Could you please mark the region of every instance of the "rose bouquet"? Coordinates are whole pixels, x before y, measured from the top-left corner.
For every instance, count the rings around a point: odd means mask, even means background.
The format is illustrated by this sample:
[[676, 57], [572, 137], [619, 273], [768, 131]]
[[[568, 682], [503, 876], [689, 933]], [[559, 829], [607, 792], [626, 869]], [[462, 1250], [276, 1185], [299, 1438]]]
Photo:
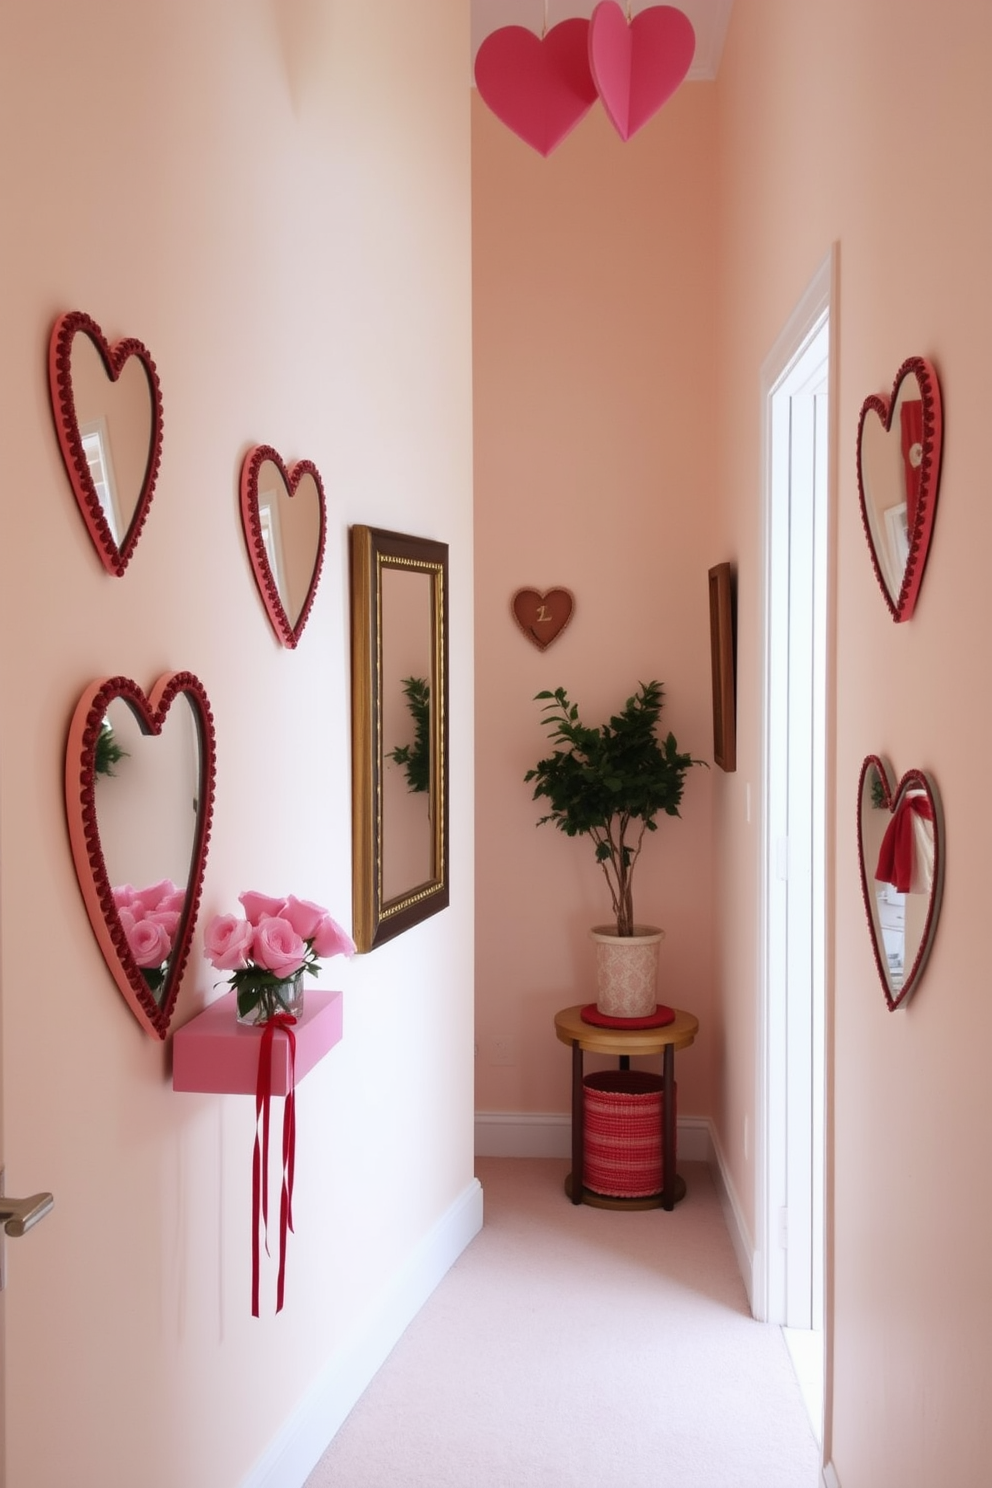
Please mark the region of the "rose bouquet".
[[320, 959], [340, 954], [351, 956], [357, 949], [351, 937], [320, 905], [291, 896], [280, 900], [255, 892], [244, 892], [238, 897], [245, 915], [216, 915], [206, 928], [204, 946], [207, 959], [216, 969], [231, 972], [228, 982], [236, 990], [238, 1020], [263, 1023], [279, 1013], [294, 1013], [299, 1007], [303, 974], [317, 975]]
[[114, 902], [131, 953], [153, 995], [159, 996], [166, 980], [168, 964], [185, 901], [185, 892], [169, 879], [138, 890], [128, 884], [113, 887]]

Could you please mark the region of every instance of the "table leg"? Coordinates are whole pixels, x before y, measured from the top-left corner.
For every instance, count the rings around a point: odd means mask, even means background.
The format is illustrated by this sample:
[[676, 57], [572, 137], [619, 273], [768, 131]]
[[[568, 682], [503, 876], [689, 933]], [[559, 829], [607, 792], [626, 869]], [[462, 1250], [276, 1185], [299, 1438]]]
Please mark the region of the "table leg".
[[663, 1158], [663, 1178], [662, 1207], [669, 1211], [673, 1210], [675, 1202], [676, 1172], [676, 1129], [675, 1118], [674, 1045], [668, 1044], [664, 1048], [663, 1066], [662, 1154]]
[[574, 1042], [572, 1048], [572, 1154], [571, 1197], [573, 1204], [581, 1204], [583, 1195], [584, 1147], [583, 1050], [578, 1042]]

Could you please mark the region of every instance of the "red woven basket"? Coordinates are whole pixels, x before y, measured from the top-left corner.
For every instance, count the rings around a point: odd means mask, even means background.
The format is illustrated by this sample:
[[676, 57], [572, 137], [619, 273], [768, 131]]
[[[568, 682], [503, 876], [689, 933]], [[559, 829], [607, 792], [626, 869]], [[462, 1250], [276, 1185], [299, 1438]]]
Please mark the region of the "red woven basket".
[[663, 1082], [660, 1076], [643, 1071], [607, 1070], [584, 1076], [584, 1186], [608, 1197], [639, 1198], [654, 1196], [662, 1190], [664, 1180], [661, 1135], [663, 1096]]

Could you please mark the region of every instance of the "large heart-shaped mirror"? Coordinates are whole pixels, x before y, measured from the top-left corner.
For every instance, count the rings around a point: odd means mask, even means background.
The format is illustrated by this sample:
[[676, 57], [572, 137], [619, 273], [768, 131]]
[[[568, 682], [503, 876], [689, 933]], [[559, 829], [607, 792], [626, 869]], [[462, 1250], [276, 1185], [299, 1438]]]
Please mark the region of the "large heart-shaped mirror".
[[166, 1038], [196, 919], [207, 853], [215, 781], [215, 739], [211, 709], [200, 681], [187, 671], [162, 676], [148, 697], [131, 679], [119, 676], [95, 681], [80, 697], [70, 726], [66, 759], [66, 808], [72, 851], [81, 891], [94, 932], [119, 989], [142, 1027], [152, 1036]]
[[939, 386], [933, 367], [924, 357], [913, 357], [904, 362], [896, 376], [891, 396], [873, 395], [864, 401], [859, 420], [857, 450], [861, 511], [875, 572], [894, 620], [909, 620], [918, 598], [931, 539], [939, 482], [942, 438], [942, 413]]
[[296, 646], [310, 612], [320, 576], [325, 543], [326, 515], [324, 492], [318, 469], [308, 460], [302, 460], [287, 469], [276, 450], [262, 444], [249, 451], [243, 463], [241, 481], [241, 506], [246, 542], [257, 584], [275, 634], [290, 649]]
[[154, 491], [162, 448], [162, 406], [159, 382], [154, 362], [141, 342], [130, 338], [110, 345], [95, 321], [80, 311], [63, 314], [53, 327], [49, 349], [49, 381], [57, 435], [70, 482], [98, 555], [110, 574], [122, 576], [138, 541]]
[[905, 1006], [918, 986], [933, 941], [939, 912], [944, 872], [945, 838], [940, 802], [932, 779], [920, 769], [908, 770], [894, 788], [886, 765], [878, 756], [870, 755], [863, 762], [859, 785], [858, 817], [861, 884], [876, 964], [889, 1010]]

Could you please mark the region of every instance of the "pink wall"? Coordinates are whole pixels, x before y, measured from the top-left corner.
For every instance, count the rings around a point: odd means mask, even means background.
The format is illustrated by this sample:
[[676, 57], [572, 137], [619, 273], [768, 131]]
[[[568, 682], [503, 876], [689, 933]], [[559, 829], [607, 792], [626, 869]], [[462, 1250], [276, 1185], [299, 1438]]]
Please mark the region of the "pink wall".
[[[11, 16], [0, 65], [0, 125], [4, 139], [2, 392], [7, 433], [6, 570], [0, 597], [5, 706], [0, 729], [0, 858], [2, 862], [3, 1146], [8, 1192], [54, 1191], [56, 1210], [31, 1236], [8, 1246], [6, 1451], [9, 1488], [239, 1485], [472, 1179], [472, 574], [468, 13], [450, 1], [310, 4], [287, 0], [185, 0], [173, 5], [54, 2]], [[350, 704], [346, 529], [358, 521], [448, 541], [451, 561], [451, 908], [367, 957], [330, 963], [322, 984], [345, 989], [345, 1040], [300, 1087], [296, 1215], [285, 1312], [274, 1317], [274, 1270], [265, 1264], [262, 1318], [249, 1317], [251, 1101], [171, 1093], [168, 1049], [145, 1037], [127, 1009], [98, 952], [74, 877], [64, 819], [62, 777], [66, 731], [78, 694], [94, 677], [122, 671], [147, 687], [165, 669], [191, 668], [214, 705], [218, 742], [217, 802], [202, 914], [231, 909], [245, 887], [310, 896], [350, 921]], [[75, 508], [55, 440], [45, 374], [48, 333], [57, 314], [79, 307], [111, 336], [136, 335], [150, 348], [162, 380], [166, 434], [159, 485], [142, 541], [123, 581], [104, 573]], [[277, 646], [252, 578], [240, 526], [237, 485], [244, 450], [258, 441], [318, 464], [328, 496], [328, 545], [322, 584], [298, 650]], [[180, 1024], [215, 994], [198, 936], [178, 1004]]]
[[[663, 722], [696, 757], [713, 758], [707, 569], [725, 556], [714, 529], [715, 123], [713, 88], [704, 84], [684, 88], [651, 128], [624, 146], [598, 107], [547, 161], [521, 143], [473, 97], [473, 216], [476, 506], [477, 826], [477, 1108], [484, 1111], [567, 1111], [571, 1065], [552, 1028], [555, 1009], [594, 998], [594, 950], [586, 931], [610, 917], [610, 898], [589, 844], [535, 824], [541, 812], [522, 776], [548, 750], [535, 693], [563, 685], [588, 722], [604, 721], [642, 681], [658, 678], [667, 686]], [[636, 870], [635, 917], [664, 927], [659, 985], [663, 998], [698, 1013], [703, 1036], [679, 1061], [680, 1114], [707, 1114], [714, 1101], [712, 801], [718, 770], [696, 769], [688, 776], [680, 821], [663, 817]], [[511, 597], [518, 588], [570, 588], [576, 607], [569, 627], [543, 654], [527, 641], [510, 616]], [[491, 1040], [499, 1035], [516, 1041], [517, 1064], [491, 1065]]]
[[[718, 83], [721, 176], [720, 265], [720, 530], [741, 571], [739, 775], [717, 782], [717, 830], [727, 870], [721, 895], [721, 1002], [727, 1042], [743, 1056], [726, 1062], [721, 1129], [739, 1195], [749, 1203], [755, 1176], [742, 1151], [743, 1118], [754, 1106], [756, 843], [743, 818], [742, 784], [760, 780], [761, 549], [759, 369], [830, 243], [839, 243], [837, 459], [833, 480], [835, 673], [830, 724], [833, 861], [829, 1004], [832, 1041], [829, 1265], [832, 1415], [826, 1443], [842, 1488], [925, 1488], [937, 1481], [973, 1488], [987, 1482], [990, 1435], [984, 1385], [992, 1360], [989, 1332], [992, 1205], [980, 1158], [989, 1129], [984, 1060], [992, 1019], [984, 987], [988, 810], [976, 805], [975, 786], [992, 715], [986, 686], [991, 648], [975, 617], [990, 540], [983, 361], [992, 325], [992, 198], [987, 185], [992, 116], [986, 73], [992, 49], [992, 11], [964, 0], [935, 9], [919, 1], [799, 7], [786, 0], [736, 0]], [[933, 772], [947, 819], [948, 867], [942, 916], [926, 978], [908, 1011], [888, 1013], [875, 974], [860, 895], [854, 830], [860, 761], [870, 751], [887, 755], [898, 773], [915, 764]], [[876, 586], [860, 524], [854, 453], [859, 406], [870, 392], [888, 391], [901, 360], [914, 353], [932, 357], [941, 379], [946, 419], [943, 476], [934, 541], [920, 604], [909, 625], [893, 625]]]
[[[717, 85], [689, 85], [625, 148], [596, 110], [547, 162], [525, 148], [475, 100], [473, 118], [477, 542], [478, 1109], [514, 1112], [567, 1110], [568, 1064], [550, 1029], [555, 1007], [591, 994], [586, 925], [603, 916], [603, 890], [587, 849], [533, 823], [538, 812], [520, 778], [542, 749], [533, 692], [562, 684], [599, 717], [648, 672], [669, 683], [668, 723], [694, 751], [710, 754], [705, 568], [727, 557], [739, 567], [738, 771], [690, 778], [683, 822], [663, 825], [639, 901], [670, 930], [663, 954], [663, 990], [702, 1015], [701, 1039], [680, 1064], [680, 1111], [713, 1116], [746, 1224], [755, 1228], [754, 1142], [745, 1154], [744, 1118], [755, 1132], [763, 594], [760, 368], [831, 244], [839, 244], [831, 592], [829, 1033], [828, 1450], [841, 1488], [981, 1488], [988, 1476], [992, 1201], [981, 1174], [987, 1118], [985, 1055], [992, 1031], [985, 962], [987, 809], [980, 807], [981, 742], [990, 732], [989, 647], [976, 604], [992, 539], [981, 366], [992, 330], [992, 197], [988, 189], [992, 11], [963, 0], [935, 9], [919, 0], [799, 6], [788, 0], [736, 0]], [[887, 1012], [872, 961], [858, 879], [855, 821], [858, 768], [869, 751], [932, 772], [944, 801], [949, 847], [942, 918], [924, 985], [906, 1012]], [[894, 626], [878, 591], [861, 528], [853, 454], [859, 406], [869, 393], [888, 390], [901, 360], [915, 353], [934, 359], [945, 395], [945, 458], [936, 533], [921, 601], [910, 625]], [[571, 628], [543, 655], [526, 644], [507, 615], [511, 593], [523, 586], [573, 588], [578, 608]], [[519, 1040], [518, 1066], [490, 1066], [486, 1041], [499, 1033]]]

